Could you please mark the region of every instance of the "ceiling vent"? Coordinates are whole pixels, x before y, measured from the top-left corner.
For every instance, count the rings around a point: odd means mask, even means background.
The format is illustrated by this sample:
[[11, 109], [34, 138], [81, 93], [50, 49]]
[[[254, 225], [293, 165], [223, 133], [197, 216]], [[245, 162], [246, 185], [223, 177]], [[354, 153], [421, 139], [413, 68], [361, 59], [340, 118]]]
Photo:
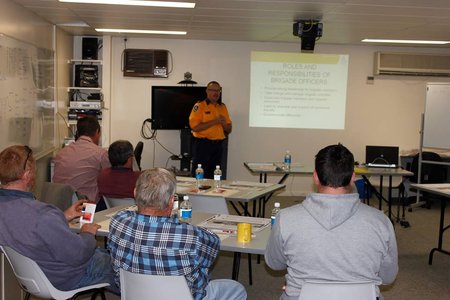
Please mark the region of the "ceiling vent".
[[437, 76], [446, 77], [450, 76], [450, 55], [430, 54], [399, 53], [392, 53], [376, 52], [374, 62], [374, 75], [396, 75], [419, 76]]
[[124, 76], [131, 77], [153, 77], [168, 78], [168, 50], [137, 49], [124, 49], [124, 59], [123, 72]]

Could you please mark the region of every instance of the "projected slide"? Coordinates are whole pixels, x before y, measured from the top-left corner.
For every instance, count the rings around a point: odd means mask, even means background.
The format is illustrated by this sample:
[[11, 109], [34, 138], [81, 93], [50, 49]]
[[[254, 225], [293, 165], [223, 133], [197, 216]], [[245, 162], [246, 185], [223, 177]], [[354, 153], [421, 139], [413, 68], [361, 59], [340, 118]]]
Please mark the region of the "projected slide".
[[345, 121], [346, 94], [348, 65], [348, 55], [309, 54], [293, 53], [251, 52], [250, 110], [249, 127], [301, 128], [330, 129], [344, 129]]

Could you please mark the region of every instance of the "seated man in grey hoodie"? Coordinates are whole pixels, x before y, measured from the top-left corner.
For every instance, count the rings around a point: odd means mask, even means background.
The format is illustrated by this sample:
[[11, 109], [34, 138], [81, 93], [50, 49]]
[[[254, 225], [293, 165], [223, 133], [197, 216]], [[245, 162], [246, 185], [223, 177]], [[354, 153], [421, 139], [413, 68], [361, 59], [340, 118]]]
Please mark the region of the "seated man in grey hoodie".
[[279, 299], [298, 299], [303, 283], [307, 280], [336, 281], [372, 281], [377, 285], [392, 283], [397, 275], [398, 269], [397, 244], [392, 224], [383, 212], [361, 203], [357, 193], [352, 193], [354, 178], [354, 159], [352, 154], [343, 144], [328, 146], [318, 152], [315, 159], [315, 168], [313, 179], [317, 189], [317, 193], [312, 193], [300, 204], [281, 210], [274, 226], [266, 249], [265, 260], [269, 267], [276, 270], [287, 269], [285, 290]]

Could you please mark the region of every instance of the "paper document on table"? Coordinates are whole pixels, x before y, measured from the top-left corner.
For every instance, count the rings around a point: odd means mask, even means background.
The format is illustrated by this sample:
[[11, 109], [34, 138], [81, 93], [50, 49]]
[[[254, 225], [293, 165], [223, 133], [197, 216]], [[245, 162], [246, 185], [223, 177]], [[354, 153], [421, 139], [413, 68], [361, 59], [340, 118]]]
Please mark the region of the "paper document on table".
[[196, 178], [192, 177], [186, 177], [180, 176], [176, 176], [176, 179], [177, 183], [194, 183], [196, 182]]
[[226, 188], [220, 188], [218, 189], [213, 189], [210, 191], [204, 193], [204, 195], [219, 196], [227, 197], [237, 193], [239, 192], [239, 190]]
[[354, 170], [354, 172], [359, 174], [368, 173], [368, 169], [365, 167], [355, 167]]
[[237, 229], [237, 224], [242, 223], [248, 223], [252, 224], [252, 232], [259, 232], [270, 224], [271, 220], [270, 219], [262, 218], [248, 217], [232, 215], [223, 215], [219, 214], [212, 217], [200, 223], [198, 226], [206, 228], [211, 230], [215, 232], [220, 230], [224, 233], [228, 233], [231, 234], [236, 233]]
[[176, 193], [186, 193], [192, 190], [192, 185], [186, 186], [181, 186], [177, 185], [176, 188]]
[[277, 170], [277, 166], [272, 163], [247, 163], [247, 166], [251, 169], [255, 171], [273, 171]]
[[101, 226], [102, 227], [98, 229], [98, 231], [103, 232], [109, 232], [110, 219], [106, 219], [108, 220], [104, 220], [100, 222], [93, 222]]
[[[121, 210], [121, 211], [125, 210], [136, 211], [137, 209], [137, 205], [133, 205], [129, 206]], [[106, 214], [105, 217], [110, 218], [116, 214], [117, 213], [119, 212], [117, 211], [113, 212], [109, 214]]]
[[[300, 163], [291, 163], [290, 168], [291, 171], [296, 168], [300, 168], [304, 167], [304, 165]], [[273, 164], [276, 166], [278, 170], [285, 170], [285, 164], [282, 162], [277, 163]]]
[[258, 188], [269, 187], [273, 185], [273, 183], [262, 183], [258, 182], [242, 181], [232, 181], [232, 182], [228, 184], [228, 186], [238, 188]]

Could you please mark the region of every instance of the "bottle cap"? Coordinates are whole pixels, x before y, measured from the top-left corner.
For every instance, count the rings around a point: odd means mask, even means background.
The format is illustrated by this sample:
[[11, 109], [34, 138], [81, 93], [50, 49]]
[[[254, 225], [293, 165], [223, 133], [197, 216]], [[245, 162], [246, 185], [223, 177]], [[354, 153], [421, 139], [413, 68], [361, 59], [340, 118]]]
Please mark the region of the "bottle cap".
[[183, 198], [183, 200], [188, 200], [189, 198], [189, 196], [188, 195], [184, 195]]
[[198, 164], [197, 167], [200, 168], [202, 167], [202, 164]]
[[275, 202], [274, 205], [274, 207], [279, 208], [280, 207], [280, 203], [279, 202]]
[[216, 169], [220, 169], [220, 165], [216, 165]]

